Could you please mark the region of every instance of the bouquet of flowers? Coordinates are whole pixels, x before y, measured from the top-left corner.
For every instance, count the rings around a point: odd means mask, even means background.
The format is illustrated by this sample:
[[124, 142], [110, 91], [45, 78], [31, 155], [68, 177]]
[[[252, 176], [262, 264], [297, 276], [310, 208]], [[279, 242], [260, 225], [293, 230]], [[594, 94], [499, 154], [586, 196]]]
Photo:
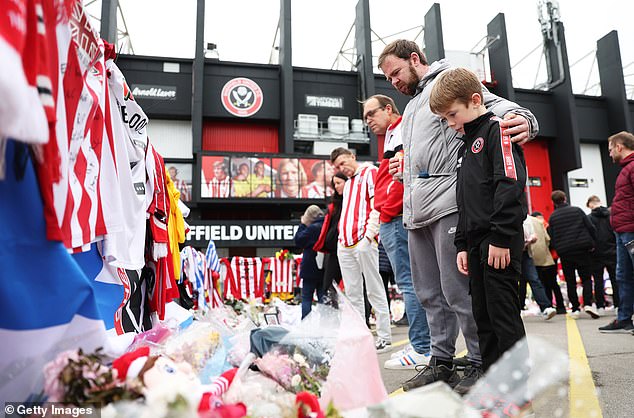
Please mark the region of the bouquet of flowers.
[[177, 362], [185, 362], [191, 365], [197, 373], [205, 367], [206, 363], [213, 355], [220, 342], [220, 333], [209, 323], [196, 321], [182, 332], [174, 335], [167, 340], [163, 352]]
[[286, 260], [291, 260], [293, 259], [293, 255], [288, 249], [284, 249], [277, 252], [276, 253], [276, 258], [281, 261]]
[[268, 376], [277, 382], [286, 390], [293, 393], [308, 392], [320, 397], [322, 384], [324, 383], [329, 373], [330, 367], [328, 363], [324, 363], [318, 364], [314, 363], [310, 364], [300, 350], [296, 347], [290, 352], [279, 345], [254, 362], [262, 373]]
[[78, 405], [86, 403], [92, 403], [103, 406], [116, 401], [143, 398], [142, 387], [134, 382], [128, 382], [117, 380], [117, 371], [104, 365], [106, 357], [99, 348], [93, 354], [84, 354], [82, 349], [65, 351], [61, 353], [44, 367], [44, 390], [49, 402], [59, 402], [70, 405]]

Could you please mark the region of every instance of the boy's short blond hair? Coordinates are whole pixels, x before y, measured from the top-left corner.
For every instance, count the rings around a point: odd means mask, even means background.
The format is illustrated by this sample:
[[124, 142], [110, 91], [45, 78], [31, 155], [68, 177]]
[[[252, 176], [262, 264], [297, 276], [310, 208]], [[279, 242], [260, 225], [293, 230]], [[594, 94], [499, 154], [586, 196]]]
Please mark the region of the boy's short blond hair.
[[480, 81], [475, 73], [465, 68], [455, 68], [446, 70], [439, 75], [432, 89], [430, 96], [430, 108], [433, 113], [438, 114], [442, 113], [448, 110], [455, 101], [467, 105], [471, 100], [472, 95], [476, 93], [479, 94], [483, 102], [482, 86]]

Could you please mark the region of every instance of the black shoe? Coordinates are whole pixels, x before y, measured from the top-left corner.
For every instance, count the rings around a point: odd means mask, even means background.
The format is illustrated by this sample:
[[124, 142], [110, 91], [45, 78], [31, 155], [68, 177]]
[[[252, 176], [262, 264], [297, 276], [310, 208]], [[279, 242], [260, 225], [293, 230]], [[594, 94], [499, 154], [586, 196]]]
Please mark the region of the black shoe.
[[401, 385], [404, 391], [408, 391], [412, 389], [427, 385], [437, 381], [445, 381], [452, 389], [460, 382], [460, 378], [456, 371], [455, 365], [450, 368], [444, 365], [427, 365], [420, 368], [417, 367], [418, 374]]
[[453, 364], [456, 368], [457, 371], [464, 371], [467, 367], [471, 365], [470, 361], [468, 360], [467, 356], [462, 356], [464, 357], [455, 358], [452, 360]]
[[402, 318], [397, 321], [394, 322], [394, 325], [399, 326], [409, 326], [409, 323], [407, 317], [404, 315]]
[[463, 378], [460, 381], [454, 388], [455, 392], [461, 395], [465, 395], [475, 384], [484, 374], [484, 372], [481, 367], [477, 367], [470, 364], [465, 370]]
[[631, 321], [623, 320], [624, 321], [615, 320], [605, 326], [598, 328], [601, 333], [624, 333], [626, 334], [634, 332], [634, 326]]

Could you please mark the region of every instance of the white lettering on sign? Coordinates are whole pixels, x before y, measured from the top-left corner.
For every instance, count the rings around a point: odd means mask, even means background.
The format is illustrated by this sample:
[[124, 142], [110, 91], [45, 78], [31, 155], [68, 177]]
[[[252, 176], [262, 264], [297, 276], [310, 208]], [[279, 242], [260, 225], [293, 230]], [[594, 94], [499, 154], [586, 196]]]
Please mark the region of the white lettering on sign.
[[305, 96], [306, 102], [306, 106], [309, 107], [338, 108], [343, 110], [343, 97], [321, 96], [307, 95]]
[[209, 241], [210, 239], [216, 241], [239, 241], [244, 240], [257, 242], [258, 241], [292, 241], [299, 225], [281, 225], [190, 225], [190, 230], [187, 236], [187, 241]]
[[135, 85], [132, 90], [132, 95], [136, 98], [145, 98], [165, 100], [176, 100], [177, 88], [174, 86], [162, 86], [140, 85]]

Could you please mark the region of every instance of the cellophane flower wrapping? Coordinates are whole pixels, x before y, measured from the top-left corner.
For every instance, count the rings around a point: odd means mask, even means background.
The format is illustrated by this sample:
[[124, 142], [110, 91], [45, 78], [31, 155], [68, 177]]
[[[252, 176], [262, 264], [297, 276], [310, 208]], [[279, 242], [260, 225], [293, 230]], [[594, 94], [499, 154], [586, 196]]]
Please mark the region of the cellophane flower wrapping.
[[[561, 396], [561, 405], [567, 405], [568, 391], [562, 385], [582, 366], [569, 361], [567, 353], [532, 335], [529, 339], [525, 338], [516, 343], [514, 347], [506, 352], [498, 362], [491, 366], [483, 378], [479, 380], [464, 399], [466, 404], [482, 412], [484, 416], [502, 416], [506, 415], [517, 416], [540, 402], [543, 396]], [[562, 408], [557, 411], [549, 411], [555, 416], [569, 416]], [[592, 411], [586, 407], [583, 412], [591, 416], [595, 413], [598, 417], [601, 411]], [[559, 385], [559, 390], [554, 389]]]
[[220, 333], [209, 323], [198, 321], [194, 321], [189, 327], [166, 340], [162, 352], [171, 358], [176, 362], [185, 362], [189, 364], [197, 374], [204, 368], [208, 360], [213, 356], [216, 349], [220, 342]]
[[295, 406], [295, 395], [287, 391], [274, 380], [260, 373], [246, 370], [246, 373], [235, 379], [223, 398], [226, 404], [233, 404], [241, 402], [247, 406], [247, 415], [250, 417], [264, 417], [297, 418], [297, 410]]
[[330, 363], [330, 372], [322, 388], [320, 402], [323, 410], [331, 402], [341, 411], [363, 408], [384, 401], [387, 397], [387, 392], [382, 380], [380, 368], [373, 337], [362, 318], [343, 294], [337, 289], [338, 309], [338, 320], [337, 327], [332, 332], [335, 337], [334, 346], [334, 354]]

